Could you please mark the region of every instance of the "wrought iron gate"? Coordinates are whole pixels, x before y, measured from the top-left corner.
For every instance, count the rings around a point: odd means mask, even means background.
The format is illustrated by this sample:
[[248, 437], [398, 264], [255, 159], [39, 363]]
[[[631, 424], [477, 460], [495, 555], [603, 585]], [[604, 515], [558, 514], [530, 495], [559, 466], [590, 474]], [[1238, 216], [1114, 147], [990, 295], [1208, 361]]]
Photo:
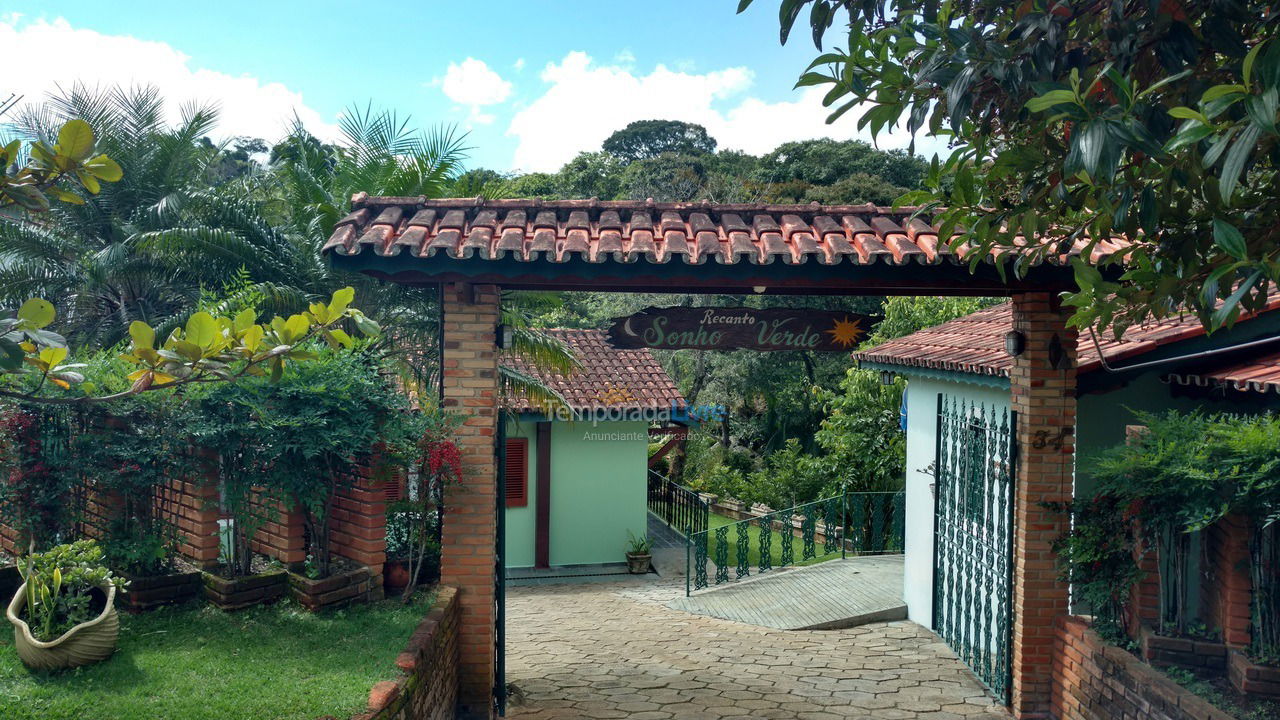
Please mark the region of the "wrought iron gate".
[[994, 694], [1008, 704], [1011, 690], [1012, 579], [1016, 412], [938, 394], [935, 478], [934, 587], [933, 628]]

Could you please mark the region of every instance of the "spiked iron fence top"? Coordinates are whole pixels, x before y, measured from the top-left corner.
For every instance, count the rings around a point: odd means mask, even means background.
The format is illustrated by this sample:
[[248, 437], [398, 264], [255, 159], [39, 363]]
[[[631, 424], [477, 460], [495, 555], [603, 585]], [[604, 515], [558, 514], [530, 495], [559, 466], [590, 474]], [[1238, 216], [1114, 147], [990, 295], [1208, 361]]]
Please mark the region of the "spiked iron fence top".
[[697, 532], [687, 533], [686, 593], [734, 581], [831, 555], [899, 554], [903, 552], [905, 517], [905, 493], [899, 491], [845, 493]]

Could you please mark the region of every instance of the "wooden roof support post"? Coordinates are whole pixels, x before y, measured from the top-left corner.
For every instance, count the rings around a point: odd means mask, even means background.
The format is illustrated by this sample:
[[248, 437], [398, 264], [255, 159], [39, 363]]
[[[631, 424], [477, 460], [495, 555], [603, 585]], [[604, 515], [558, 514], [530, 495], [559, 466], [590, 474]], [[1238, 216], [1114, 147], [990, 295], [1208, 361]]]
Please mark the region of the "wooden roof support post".
[[443, 407], [467, 417], [454, 436], [462, 456], [462, 481], [445, 489], [441, 560], [441, 584], [457, 588], [460, 608], [459, 658], [459, 699], [457, 717], [470, 719], [494, 717], [492, 694], [495, 674], [495, 586], [498, 476], [496, 450], [498, 407], [498, 353], [494, 333], [499, 321], [500, 288], [490, 285], [449, 284], [444, 287], [441, 320], [443, 327]]
[[1016, 438], [1017, 458], [1014, 519], [1012, 670], [1012, 711], [1018, 720], [1049, 718], [1051, 695], [1051, 673], [1056, 617], [1070, 613], [1068, 586], [1059, 576], [1051, 545], [1069, 525], [1067, 516], [1046, 510], [1040, 503], [1071, 500], [1073, 488], [1076, 406], [1076, 333], [1066, 328], [1067, 313], [1054, 292], [1031, 292], [1013, 294], [1013, 328], [1026, 335], [1025, 350], [1015, 358], [1010, 378], [1012, 408], [1017, 414]]

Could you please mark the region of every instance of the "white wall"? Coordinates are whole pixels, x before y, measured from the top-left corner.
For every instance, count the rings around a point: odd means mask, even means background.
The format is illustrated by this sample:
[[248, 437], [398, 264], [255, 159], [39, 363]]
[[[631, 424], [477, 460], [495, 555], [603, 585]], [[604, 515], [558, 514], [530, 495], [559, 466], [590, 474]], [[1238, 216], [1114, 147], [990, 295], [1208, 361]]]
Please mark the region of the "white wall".
[[941, 393], [1004, 409], [1009, 407], [1009, 391], [970, 383], [944, 381], [908, 375], [907, 405], [906, 502], [904, 577], [904, 599], [908, 607], [909, 619], [926, 627], [932, 626], [934, 502], [931, 484], [935, 481], [931, 473], [936, 453], [937, 397]]

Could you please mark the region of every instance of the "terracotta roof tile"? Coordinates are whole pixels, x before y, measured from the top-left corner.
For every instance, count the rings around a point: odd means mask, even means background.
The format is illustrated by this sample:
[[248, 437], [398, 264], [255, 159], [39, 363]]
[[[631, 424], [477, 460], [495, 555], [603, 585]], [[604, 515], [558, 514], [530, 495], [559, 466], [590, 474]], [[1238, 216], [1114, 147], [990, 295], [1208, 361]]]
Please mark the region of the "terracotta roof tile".
[[[593, 263], [640, 261], [661, 264], [677, 259], [686, 264], [720, 263], [853, 264], [961, 263], [967, 253], [951, 251], [935, 226], [913, 216], [914, 208], [896, 209], [870, 205], [844, 206], [678, 203], [582, 200], [546, 201], [537, 200], [435, 199], [416, 197], [371, 197], [361, 193], [353, 198], [353, 211], [339, 222], [322, 250], [350, 256], [368, 250], [387, 257], [405, 252], [422, 259], [442, 254], [450, 258], [514, 259], [523, 262], [564, 262], [577, 258]], [[1090, 255], [1095, 262], [1124, 249], [1123, 240], [1098, 243]], [[1059, 265], [1085, 245], [1081, 241], [1067, 254], [1050, 258]]]
[[[574, 353], [582, 368], [570, 376], [532, 367], [516, 356], [504, 356], [503, 363], [521, 372], [532, 375], [560, 393], [574, 411], [645, 409], [650, 410], [670, 409], [673, 404], [682, 409], [686, 403], [673, 382], [648, 349], [616, 349], [609, 345], [604, 330], [551, 329], [544, 332], [566, 344]], [[522, 397], [504, 399], [504, 405], [509, 409], [522, 412], [541, 410]]]
[[1203, 387], [1226, 387], [1237, 390], [1262, 393], [1271, 392], [1280, 392], [1280, 352], [1273, 352], [1266, 355], [1241, 361], [1226, 363], [1218, 367], [1197, 372], [1173, 373], [1166, 376], [1168, 380], [1184, 385], [1191, 385]]
[[[854, 359], [864, 362], [1005, 377], [1009, 376], [1014, 359], [1004, 351], [1004, 337], [1012, 328], [1012, 304], [1003, 303], [903, 337], [888, 341], [868, 350], [853, 353]], [[1198, 319], [1189, 315], [1181, 315], [1130, 328], [1118, 342], [1103, 334], [1099, 335], [1099, 344], [1107, 363], [1115, 363], [1171, 343], [1204, 335], [1205, 331]], [[1098, 351], [1088, 334], [1082, 334], [1078, 342], [1079, 372], [1085, 373], [1102, 367]], [[1263, 313], [1280, 307], [1280, 292], [1273, 293]]]

